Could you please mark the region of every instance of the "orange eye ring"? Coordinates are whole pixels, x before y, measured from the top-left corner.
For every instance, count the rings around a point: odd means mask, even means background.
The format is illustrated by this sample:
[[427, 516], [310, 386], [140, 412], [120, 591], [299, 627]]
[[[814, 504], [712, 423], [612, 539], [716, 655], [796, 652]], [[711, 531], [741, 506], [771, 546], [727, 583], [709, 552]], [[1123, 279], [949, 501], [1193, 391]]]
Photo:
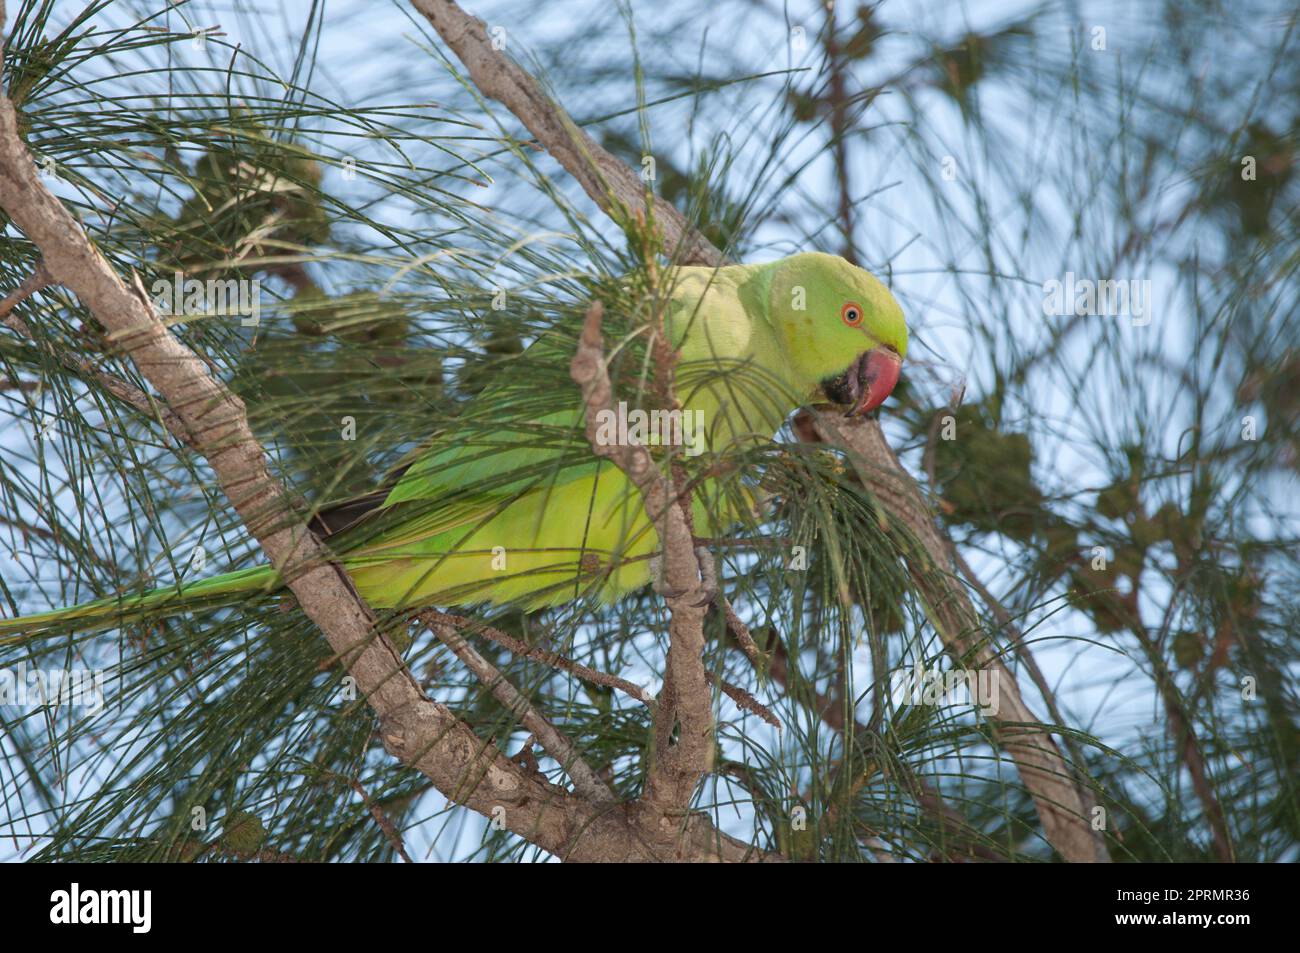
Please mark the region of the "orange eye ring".
[[841, 310], [841, 316], [842, 320], [847, 326], [856, 328], [862, 324], [863, 318], [863, 311], [860, 305], [853, 301], [849, 301], [844, 304]]

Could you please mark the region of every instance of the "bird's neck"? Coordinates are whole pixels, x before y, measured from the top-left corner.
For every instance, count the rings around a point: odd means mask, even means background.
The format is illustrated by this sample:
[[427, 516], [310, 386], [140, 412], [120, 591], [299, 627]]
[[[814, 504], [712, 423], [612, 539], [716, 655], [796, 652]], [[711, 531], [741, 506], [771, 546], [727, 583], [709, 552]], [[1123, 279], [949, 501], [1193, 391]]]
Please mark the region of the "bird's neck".
[[718, 269], [694, 269], [685, 280], [692, 284], [690, 298], [699, 303], [696, 311], [679, 310], [673, 316], [680, 357], [677, 392], [683, 410], [693, 410], [696, 421], [704, 420], [712, 450], [720, 451], [729, 443], [770, 440], [788, 415], [804, 400], [790, 364], [788, 346], [770, 316], [769, 306], [774, 264], [729, 266]]

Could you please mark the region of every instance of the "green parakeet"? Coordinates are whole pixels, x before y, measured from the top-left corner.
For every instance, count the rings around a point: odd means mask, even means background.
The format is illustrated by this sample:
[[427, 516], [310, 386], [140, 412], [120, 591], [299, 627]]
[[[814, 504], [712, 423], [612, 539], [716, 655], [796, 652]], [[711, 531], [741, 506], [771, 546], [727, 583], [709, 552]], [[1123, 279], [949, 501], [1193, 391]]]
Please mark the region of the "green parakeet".
[[[532, 608], [570, 601], [586, 591], [607, 602], [650, 582], [658, 542], [637, 490], [614, 465], [591, 454], [584, 428], [584, 411], [575, 386], [575, 408], [537, 421], [503, 420], [499, 444], [488, 447], [436, 438], [382, 491], [322, 512], [316, 522], [367, 602], [378, 608], [512, 603]], [[808, 402], [833, 402], [855, 416], [879, 408], [897, 382], [909, 339], [902, 310], [886, 287], [869, 273], [832, 254], [802, 253], [767, 264], [673, 268], [664, 277], [672, 295], [663, 321], [677, 352], [676, 390], [683, 417], [636, 439], [650, 444], [683, 420], [691, 452], [720, 453], [773, 436], [790, 412]], [[115, 626], [153, 610], [173, 611], [238, 602], [242, 594], [279, 588], [276, 571], [266, 566], [0, 622], [0, 635], [35, 632], [54, 625]], [[718, 534], [740, 519], [739, 503], [729, 497], [710, 499], [710, 481], [705, 480], [695, 495], [696, 532]], [[572, 435], [571, 442], [553, 449], [519, 439], [540, 424]], [[600, 421], [596, 439], [631, 440], [636, 429], [621, 421]], [[501, 403], [510, 382], [490, 386], [474, 400]]]

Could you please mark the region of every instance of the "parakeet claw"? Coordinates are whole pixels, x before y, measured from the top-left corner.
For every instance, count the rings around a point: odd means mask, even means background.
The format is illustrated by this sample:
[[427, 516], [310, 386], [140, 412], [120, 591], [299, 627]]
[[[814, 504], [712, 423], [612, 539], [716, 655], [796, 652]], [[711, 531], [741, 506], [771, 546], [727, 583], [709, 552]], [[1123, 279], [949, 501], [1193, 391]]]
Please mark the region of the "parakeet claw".
[[660, 595], [666, 599], [675, 599], [685, 595], [690, 590], [678, 589], [674, 589], [656, 586], [655, 591]]
[[692, 605], [697, 608], [703, 608], [718, 600], [719, 590], [715, 564], [711, 553], [705, 546], [697, 546], [695, 552], [700, 570], [702, 588], [705, 596], [700, 600]]
[[[696, 553], [701, 569], [702, 597], [699, 601], [691, 603], [694, 608], [701, 608], [712, 604], [717, 600], [719, 593], [711, 554], [703, 547], [697, 547]], [[676, 599], [688, 594], [693, 590], [672, 588], [668, 586], [664, 577], [663, 559], [661, 554], [656, 554], [649, 559], [651, 574], [651, 584], [655, 592], [666, 599]]]
[[657, 553], [649, 558], [649, 566], [651, 574], [651, 584], [654, 591], [659, 595], [665, 598], [677, 598], [684, 594], [686, 590], [679, 590], [673, 589], [668, 586], [664, 577], [664, 568], [662, 554]]

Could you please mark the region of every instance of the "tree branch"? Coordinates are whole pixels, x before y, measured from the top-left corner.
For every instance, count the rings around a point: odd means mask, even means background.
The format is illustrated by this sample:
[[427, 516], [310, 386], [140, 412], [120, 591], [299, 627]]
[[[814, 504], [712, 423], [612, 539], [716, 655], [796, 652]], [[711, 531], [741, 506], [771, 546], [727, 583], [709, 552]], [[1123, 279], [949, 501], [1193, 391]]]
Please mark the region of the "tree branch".
[[[575, 180], [603, 211], [615, 219], [645, 204], [647, 189], [635, 172], [589, 137], [556, 102], [544, 93], [535, 79], [490, 42], [484, 24], [451, 0], [411, 0], [414, 7], [425, 17], [466, 67], [477, 90], [506, 106]], [[724, 257], [705, 238], [697, 233], [675, 207], [667, 203], [655, 202], [656, 223], [675, 260], [688, 264], [720, 265]]]
[[421, 615], [426, 618], [472, 631], [504, 647], [513, 654], [530, 659], [552, 668], [567, 672], [582, 680], [620, 691], [652, 709], [656, 703], [654, 697], [643, 688], [626, 680], [578, 663], [556, 653], [532, 646], [499, 630], [468, 618], [426, 609]]
[[595, 803], [605, 803], [617, 800], [615, 794], [578, 753], [571, 740], [552, 724], [489, 662], [468, 643], [455, 627], [431, 613], [421, 613], [420, 619], [474, 674], [502, 705], [526, 728], [535, 736], [545, 750], [557, 761], [572, 780], [577, 793]]
[[[108, 392], [147, 417], [156, 417], [175, 438], [188, 447], [195, 448], [192, 439], [181, 420], [170, 408], [160, 406], [147, 394], [127, 381], [102, 369], [86, 358], [67, 352], [53, 353], [55, 360], [68, 370], [85, 380], [94, 379]], [[48, 286], [50, 279], [42, 264], [38, 263], [32, 274], [0, 302], [0, 322], [26, 339], [35, 342], [35, 338], [26, 322], [12, 311], [21, 302]]]
[[[468, 618], [425, 609], [421, 614], [422, 618], [440, 621], [458, 628], [471, 631], [505, 648], [513, 654], [571, 674], [579, 679], [620, 691], [654, 711], [657, 704], [656, 699], [643, 688], [624, 679], [596, 670], [551, 651], [530, 645], [499, 630]], [[717, 687], [741, 709], [753, 713], [773, 727], [780, 729], [782, 725], [778, 718], [749, 692], [706, 671], [705, 677], [709, 684]], [[734, 621], [749, 635], [737, 617]], [[734, 610], [730, 612], [729, 620], [734, 617]]]
[[[1019, 660], [1023, 663], [1043, 698], [1049, 714], [1056, 724], [1063, 725], [1065, 721], [1050, 684], [1039, 666], [1033, 653], [1010, 613], [983, 583], [957, 547], [947, 540], [953, 564], [975, 590], [1006, 633]], [[1076, 740], [1066, 734], [1063, 739], [1073, 762], [1081, 805], [1086, 816], [1090, 814], [1097, 803], [1089, 785], [1082, 751]]]
[[578, 347], [571, 364], [571, 376], [581, 389], [586, 407], [586, 430], [593, 453], [614, 463], [640, 491], [647, 514], [657, 529], [662, 553], [663, 579], [670, 616], [670, 640], [663, 691], [655, 719], [656, 755], [646, 786], [646, 800], [669, 813], [685, 813], [702, 776], [712, 768], [716, 744], [713, 731], [712, 700], [703, 665], [705, 606], [713, 595], [706, 592], [700, 558], [696, 553], [693, 531], [668, 475], [662, 474], [645, 447], [637, 444], [613, 445], [598, 440], [598, 415], [602, 410], [612, 412], [612, 386], [605, 367], [601, 328], [604, 307], [597, 301], [589, 307]]
[[889, 446], [877, 421], [860, 419], [850, 422], [829, 413], [811, 416], [811, 425], [825, 442], [843, 447], [863, 484], [882, 504], [884, 512], [902, 532], [894, 532], [910, 576], [928, 617], [951, 654], [963, 662], [992, 672], [1000, 687], [1000, 712], [990, 716], [1000, 743], [1016, 761], [1024, 785], [1033, 798], [1048, 840], [1068, 862], [1099, 862], [1108, 859], [1101, 836], [1091, 828], [1090, 817], [1070, 769], [1050, 733], [1024, 701], [1014, 676], [983, 638], [977, 613], [964, 588], [946, 570], [948, 549], [919, 490]]

